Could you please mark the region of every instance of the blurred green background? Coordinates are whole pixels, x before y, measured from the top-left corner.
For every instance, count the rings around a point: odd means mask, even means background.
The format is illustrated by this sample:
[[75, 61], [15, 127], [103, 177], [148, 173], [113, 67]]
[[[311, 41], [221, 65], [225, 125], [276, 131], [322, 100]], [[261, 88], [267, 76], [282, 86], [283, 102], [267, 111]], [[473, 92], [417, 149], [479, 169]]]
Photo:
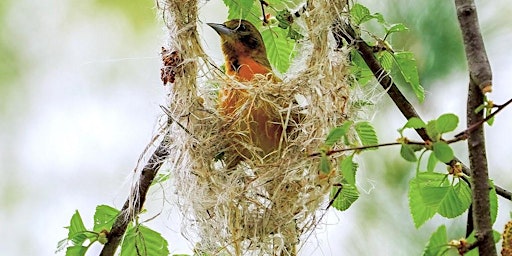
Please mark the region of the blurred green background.
[[[166, 44], [166, 32], [153, 0], [120, 1], [4, 0], [0, 3], [0, 228], [3, 238], [0, 242], [0, 255], [53, 255], [58, 241], [66, 237], [69, 219], [76, 209], [80, 211], [88, 227], [92, 226], [92, 216], [96, 205], [105, 204], [121, 207], [127, 193], [132, 171], [140, 154], [155, 132], [157, 120], [162, 114], [158, 105], [165, 103], [165, 90], [160, 81], [160, 47]], [[366, 153], [359, 157], [358, 185], [364, 190], [359, 200], [346, 212], [330, 211], [322, 226], [307, 242], [301, 255], [419, 255], [429, 236], [440, 223], [447, 223], [449, 238], [458, 239], [464, 235], [465, 216], [455, 220], [445, 220], [437, 217], [416, 231], [408, 211], [407, 196], [408, 181], [413, 175], [412, 166], [399, 158], [398, 147], [379, 151]], [[416, 109], [427, 121], [449, 111], [462, 117], [458, 131], [465, 127], [465, 105], [468, 77], [453, 3], [449, 1], [418, 1], [392, 0], [378, 1], [361, 1], [373, 12], [381, 12], [390, 23], [404, 22], [411, 31], [391, 37], [391, 41], [396, 50], [410, 50], [416, 54], [422, 83], [427, 92], [425, 102]], [[481, 25], [494, 73], [494, 92], [489, 96], [498, 104], [512, 97], [512, 64], [507, 44], [512, 41], [511, 6], [506, 0], [499, 0], [487, 5], [485, 1], [477, 1]], [[512, 188], [509, 159], [512, 153], [508, 133], [512, 128], [512, 110], [506, 109], [498, 117], [493, 127], [486, 128], [490, 171], [493, 179], [505, 188]], [[406, 122], [383, 92], [377, 89], [368, 96], [379, 104], [366, 115], [375, 125], [382, 142], [394, 141], [399, 134], [395, 131]], [[162, 216], [148, 223], [168, 238], [171, 253], [190, 253], [191, 244], [181, 237], [176, 209], [165, 203]], [[227, 13], [220, 0], [202, 1], [200, 9], [202, 26], [207, 22], [223, 22]], [[201, 27], [205, 48], [220, 65], [221, 61], [218, 38], [209, 28]], [[495, 229], [501, 231], [512, 209], [511, 203], [500, 199], [500, 213]], [[155, 193], [149, 204], [162, 209], [162, 195]], [[456, 148], [461, 159], [466, 160], [465, 143], [460, 143]], [[88, 255], [96, 255], [100, 248], [94, 246]], [[172, 197], [172, 188], [166, 188], [166, 197]]]

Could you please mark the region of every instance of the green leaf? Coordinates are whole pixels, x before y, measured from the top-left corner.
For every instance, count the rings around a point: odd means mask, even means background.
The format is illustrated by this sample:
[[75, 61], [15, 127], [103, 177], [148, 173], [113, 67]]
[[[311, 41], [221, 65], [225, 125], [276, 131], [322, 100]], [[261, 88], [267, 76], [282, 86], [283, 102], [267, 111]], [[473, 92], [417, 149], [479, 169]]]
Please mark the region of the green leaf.
[[292, 60], [295, 54], [294, 48], [295, 42], [292, 40], [288, 40], [288, 31], [277, 27], [272, 27], [261, 31], [263, 39], [265, 43], [270, 63], [280, 72], [282, 73], [286, 72], [289, 67]]
[[426, 126], [426, 131], [429, 136], [432, 140], [432, 141], [436, 141], [439, 140], [440, 136], [440, 134], [438, 130], [437, 129], [437, 122], [436, 120], [432, 120], [428, 122]]
[[66, 256], [84, 256], [88, 248], [84, 246], [78, 245], [73, 246], [67, 247], [66, 252]]
[[120, 211], [114, 208], [107, 205], [100, 205], [95, 208], [97, 209], [96, 210], [94, 216], [94, 226], [93, 230], [96, 232], [100, 232], [104, 230], [110, 231], [112, 226], [118, 215]]
[[417, 158], [414, 152], [414, 150], [410, 145], [406, 144], [402, 144], [400, 152], [400, 155], [407, 161], [412, 162], [416, 162], [417, 160]]
[[355, 77], [359, 83], [360, 85], [364, 86], [368, 84], [369, 82], [373, 80], [374, 76], [372, 72], [369, 68], [366, 63], [361, 56], [356, 50], [352, 50], [354, 51], [351, 51], [351, 57], [352, 63], [351, 68], [351, 72]]
[[409, 29], [402, 23], [397, 23], [389, 26], [390, 27], [386, 29], [388, 35], [394, 33], [399, 32], [406, 31]]
[[253, 8], [255, 1], [251, 0], [223, 0], [224, 4], [228, 7], [228, 20], [235, 19], [245, 19], [250, 21], [251, 23], [256, 24], [261, 23], [261, 21], [257, 23], [254, 22], [254, 20], [250, 20], [251, 16], [255, 16], [258, 17], [258, 15], [248, 15], [252, 12], [251, 11]]
[[372, 17], [368, 8], [360, 4], [356, 3], [357, 4], [354, 4], [350, 11], [350, 15], [354, 24], [359, 25], [367, 21], [372, 19]]
[[433, 172], [434, 170], [436, 165], [439, 161], [435, 155], [435, 153], [433, 152], [431, 152], [427, 163], [427, 171], [429, 172]]
[[449, 184], [446, 180], [444, 175], [440, 173], [433, 173], [423, 172], [418, 174], [415, 178], [410, 181], [409, 186], [409, 205], [411, 214], [416, 228], [420, 227], [422, 225], [428, 220], [434, 216], [443, 197], [447, 192]]
[[76, 210], [71, 219], [68, 233], [68, 239], [72, 241], [74, 245], [80, 245], [87, 239], [87, 235], [85, 233], [87, 230], [84, 225], [81, 217], [78, 211], [79, 210]]
[[454, 154], [452, 149], [451, 148], [446, 142], [442, 141], [438, 141], [433, 143], [433, 151], [437, 159], [444, 163], [448, 163], [454, 158]]
[[424, 256], [434, 256], [443, 255], [446, 249], [448, 241], [446, 229], [445, 225], [442, 225], [438, 227], [438, 228], [431, 236], [424, 250], [423, 255]]
[[455, 130], [457, 126], [459, 121], [458, 117], [454, 114], [448, 113], [450, 114], [444, 114], [439, 117], [436, 122], [436, 127], [439, 132], [440, 133], [444, 133], [449, 132]]
[[[170, 179], [170, 172], [165, 172], [167, 173], [158, 173], [154, 180], [152, 181], [151, 186], [155, 185], [156, 184], [164, 182]], [[220, 155], [225, 152], [221, 152], [221, 153], [217, 154], [214, 159], [217, 161], [217, 160], [221, 160], [223, 157], [223, 155]]]
[[359, 195], [359, 193], [356, 186], [354, 185], [347, 184], [343, 184], [342, 188], [335, 186], [332, 187], [331, 192], [330, 198], [334, 197], [339, 189], [341, 189], [341, 190], [338, 194], [338, 195], [334, 200], [332, 206], [336, 209], [340, 211], [342, 211], [346, 210], [358, 199]]
[[355, 185], [356, 180], [355, 178], [355, 174], [357, 169], [355, 164], [353, 162], [353, 155], [350, 155], [342, 160], [340, 164], [341, 174], [342, 172], [343, 181], [344, 185], [346, 183], [351, 185]]
[[381, 64], [381, 65], [386, 71], [390, 72], [393, 66], [394, 59], [392, 54], [390, 52], [386, 51], [382, 51], [378, 53], [378, 59]]
[[330, 148], [331, 147], [341, 139], [348, 131], [353, 122], [349, 121], [345, 121], [342, 125], [335, 128], [331, 130], [327, 136], [327, 137], [324, 144], [325, 145]]
[[[356, 132], [358, 135], [361, 142], [364, 146], [369, 146], [376, 145], [378, 144], [378, 140], [374, 127], [368, 122], [359, 122], [355, 124], [355, 128]], [[376, 148], [372, 148], [369, 150], [374, 149], [378, 149]]]
[[423, 102], [425, 96], [424, 92], [424, 88], [420, 85], [418, 71], [416, 61], [412, 52], [399, 52], [394, 54], [394, 58], [396, 61], [397, 67], [399, 71], [405, 80], [411, 87], [416, 96], [420, 102]]
[[489, 192], [490, 206], [491, 220], [493, 224], [494, 224], [497, 218], [498, 210], [498, 199], [496, 191], [495, 186], [492, 180], [489, 180], [489, 183], [492, 188]]
[[417, 117], [411, 117], [404, 126], [404, 128], [411, 128], [415, 129], [424, 128], [426, 127], [426, 123], [425, 125], [424, 121]]
[[325, 174], [329, 174], [330, 173], [332, 169], [331, 167], [331, 163], [329, 159], [326, 155], [327, 154], [323, 153], [320, 159], [320, 168], [321, 172]]
[[161, 234], [142, 225], [139, 225], [134, 227], [129, 228], [126, 232], [126, 234], [121, 246], [121, 256], [128, 256], [151, 255], [169, 255], [168, 243], [161, 235]]
[[454, 218], [460, 215], [466, 211], [469, 207], [472, 201], [471, 196], [471, 190], [467, 184], [467, 183], [461, 181], [454, 186], [450, 186], [439, 205], [438, 213], [442, 216], [449, 218]]

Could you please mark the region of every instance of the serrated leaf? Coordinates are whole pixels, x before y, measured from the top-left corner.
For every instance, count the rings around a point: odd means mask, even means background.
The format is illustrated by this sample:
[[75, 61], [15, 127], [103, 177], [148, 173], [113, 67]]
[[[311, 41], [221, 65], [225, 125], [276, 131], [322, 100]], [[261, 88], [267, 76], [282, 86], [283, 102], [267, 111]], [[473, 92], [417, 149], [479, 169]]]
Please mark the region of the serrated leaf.
[[434, 216], [442, 199], [443, 196], [448, 189], [449, 183], [445, 180], [445, 175], [438, 173], [429, 173], [423, 172], [418, 174], [415, 178], [410, 181], [409, 186], [409, 205], [411, 214], [416, 228], [420, 227], [422, 225], [428, 220]]
[[394, 59], [392, 54], [390, 52], [386, 51], [380, 51], [378, 55], [378, 59], [382, 67], [388, 72], [390, 72], [393, 66]]
[[355, 185], [356, 180], [355, 177], [356, 170], [355, 166], [353, 162], [353, 155], [350, 155], [342, 160], [340, 164], [340, 167], [344, 183], [345, 184], [346, 183], [351, 185]]
[[295, 42], [292, 40], [288, 40], [287, 31], [277, 27], [273, 27], [261, 31], [262, 36], [266, 46], [268, 57], [270, 62], [278, 71], [282, 73], [286, 72], [289, 67], [292, 60], [295, 54], [294, 49]]
[[436, 126], [439, 133], [444, 133], [452, 131], [456, 129], [459, 121], [459, 117], [454, 114], [448, 113], [449, 114], [444, 114], [439, 117], [436, 122]]
[[[368, 122], [359, 122], [355, 124], [355, 128], [356, 132], [358, 135], [361, 142], [364, 146], [368, 146], [377, 145], [378, 143], [378, 138], [375, 131], [374, 127]], [[378, 148], [371, 148], [368, 150], [373, 150]]]
[[394, 54], [395, 59], [396, 61], [397, 67], [399, 71], [405, 80], [411, 87], [416, 96], [420, 102], [423, 102], [425, 96], [424, 92], [424, 88], [420, 85], [418, 71], [416, 61], [412, 52], [399, 52]]
[[464, 182], [459, 182], [454, 186], [450, 186], [447, 192], [444, 196], [441, 202], [440, 201], [438, 212], [441, 216], [449, 218], [454, 218], [460, 215], [466, 211], [469, 207], [472, 201], [471, 196], [471, 190], [468, 185]]
[[84, 256], [88, 248], [84, 246], [78, 245], [73, 246], [67, 247], [66, 252], [66, 256]]
[[355, 77], [359, 83], [359, 84], [363, 86], [368, 84], [374, 77], [374, 75], [358, 52], [356, 50], [352, 50], [354, 51], [351, 51], [351, 58], [350, 58], [352, 61], [351, 72]]
[[334, 186], [331, 190], [331, 194], [330, 196], [331, 198], [336, 195], [337, 191], [340, 189], [342, 190], [338, 193], [338, 195], [334, 200], [332, 206], [336, 209], [340, 211], [342, 211], [346, 210], [358, 199], [359, 195], [359, 193], [356, 186], [354, 185], [347, 184], [343, 184], [342, 188]]
[[348, 131], [353, 122], [349, 121], [346, 121], [340, 126], [333, 128], [328, 134], [324, 144], [328, 147], [331, 147], [341, 139]]
[[409, 29], [402, 23], [397, 23], [389, 26], [390, 27], [386, 29], [388, 35], [394, 33], [399, 32], [406, 31]]
[[429, 172], [433, 172], [434, 170], [436, 165], [439, 161], [435, 155], [435, 153], [433, 152], [431, 152], [427, 163], [427, 171]]
[[440, 134], [438, 130], [437, 129], [436, 120], [432, 120], [428, 122], [427, 123], [426, 127], [426, 131], [430, 138], [434, 141], [435, 141], [439, 140], [440, 136]]
[[139, 225], [134, 227], [128, 228], [124, 239], [121, 246], [121, 256], [128, 256], [151, 255], [169, 255], [168, 242], [157, 232], [142, 225]]
[[411, 128], [413, 129], [424, 128], [426, 127], [426, 123], [425, 125], [424, 121], [417, 117], [411, 117], [404, 126], [404, 128]]
[[446, 163], [450, 162], [454, 157], [454, 155], [453, 151], [449, 145], [446, 142], [442, 141], [438, 141], [433, 143], [433, 151], [435, 154], [436, 158], [440, 160], [441, 162]]
[[438, 228], [431, 236], [424, 250], [423, 255], [424, 256], [435, 256], [442, 255], [443, 252], [445, 252], [447, 245], [448, 241], [445, 224], [438, 227]]
[[252, 12], [251, 11], [253, 8], [255, 1], [251, 0], [223, 0], [224, 4], [228, 7], [228, 20], [235, 19], [244, 19], [251, 21], [251, 23], [256, 24], [253, 20], [249, 20], [252, 17], [250, 16], [254, 16], [258, 17], [258, 15], [248, 15]]
[[104, 230], [110, 231], [112, 226], [118, 215], [120, 211], [114, 208], [107, 205], [100, 205], [95, 208], [97, 209], [96, 210], [94, 216], [94, 226], [93, 230], [96, 232], [100, 232]]
[[371, 19], [372, 17], [368, 8], [360, 4], [357, 3], [353, 5], [353, 6], [350, 10], [350, 15], [354, 24], [357, 25], [359, 25]]
[[83, 221], [78, 211], [77, 209], [70, 220], [70, 226], [67, 228], [69, 229], [68, 234], [68, 239], [72, 241], [74, 245], [81, 245], [87, 238], [85, 231], [87, 231], [86, 227], [84, 226]]
[[402, 144], [400, 152], [400, 155], [407, 161], [412, 162], [416, 162], [417, 160], [417, 158], [412, 147], [411, 146], [406, 144]]

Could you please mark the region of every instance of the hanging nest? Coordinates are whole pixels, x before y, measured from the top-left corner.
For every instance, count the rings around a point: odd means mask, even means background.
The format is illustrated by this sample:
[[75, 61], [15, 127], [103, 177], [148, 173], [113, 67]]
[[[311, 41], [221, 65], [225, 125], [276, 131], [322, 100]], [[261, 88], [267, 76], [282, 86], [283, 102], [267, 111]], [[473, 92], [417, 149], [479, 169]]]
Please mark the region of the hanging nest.
[[[167, 0], [159, 4], [170, 32], [171, 46], [162, 54], [173, 64], [165, 67], [166, 81], [175, 81], [170, 87], [168, 106], [173, 123], [169, 127], [171, 134], [166, 140], [172, 156], [167, 160], [170, 165], [180, 208], [184, 217], [183, 234], [194, 243], [196, 252], [203, 252], [209, 255], [295, 255], [309, 232], [318, 224], [321, 209], [327, 206], [327, 196], [333, 184], [339, 183], [340, 179], [335, 171], [325, 174], [319, 171], [319, 160], [308, 155], [318, 151], [330, 129], [339, 125], [348, 118], [349, 76], [346, 53], [338, 50], [331, 29], [335, 19], [340, 19], [344, 4], [326, 0], [309, 1], [303, 20], [306, 38], [301, 44], [295, 63], [281, 82], [270, 81], [263, 76], [250, 82], [238, 82], [220, 72], [202, 49], [196, 28], [198, 10], [196, 1]], [[254, 121], [246, 114], [256, 110], [261, 111], [273, 118], [273, 122], [280, 130], [278, 149], [270, 152], [257, 146], [250, 128]], [[229, 118], [225, 117], [219, 107], [219, 88], [227, 88], [243, 93], [245, 99]]]

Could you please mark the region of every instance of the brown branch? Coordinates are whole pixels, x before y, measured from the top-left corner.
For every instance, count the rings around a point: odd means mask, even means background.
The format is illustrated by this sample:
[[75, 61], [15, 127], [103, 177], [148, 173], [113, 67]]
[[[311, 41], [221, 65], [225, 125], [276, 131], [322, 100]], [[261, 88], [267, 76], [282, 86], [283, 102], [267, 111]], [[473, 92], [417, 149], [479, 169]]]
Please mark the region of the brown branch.
[[[484, 103], [484, 93], [491, 91], [492, 78], [492, 74], [479, 27], [477, 14], [475, 4], [473, 0], [455, 0], [457, 15], [463, 38], [470, 76], [466, 115], [468, 128], [474, 124], [483, 123], [483, 112], [475, 113], [475, 110]], [[490, 210], [489, 185], [488, 181], [489, 179], [483, 126], [479, 125], [470, 132], [468, 138], [468, 148], [471, 174], [473, 207], [473, 215], [475, 231], [475, 236], [479, 241], [478, 246], [479, 254], [485, 256], [497, 255], [496, 249], [493, 237], [492, 224]]]
[[121, 211], [115, 221], [110, 231], [107, 236], [108, 241], [103, 248], [99, 256], [113, 256], [124, 235], [128, 225], [140, 212], [145, 201], [147, 193], [152, 182], [165, 159], [169, 154], [168, 148], [164, 146], [163, 140], [152, 155], [147, 163], [144, 167], [139, 178], [138, 185], [131, 192], [131, 194], [125, 202]]
[[[398, 145], [406, 144], [413, 145], [419, 145], [423, 146], [427, 144], [424, 142], [409, 141], [405, 141], [403, 142], [394, 142], [378, 144], [374, 145], [370, 145], [355, 147], [346, 148], [342, 149], [330, 150], [324, 153], [328, 156], [331, 155], [338, 153], [349, 151], [355, 151], [369, 149], [382, 147]], [[319, 156], [323, 153], [319, 152], [315, 152], [308, 155], [310, 157], [314, 157]]]
[[512, 99], [509, 99], [506, 103], [499, 105], [493, 105], [498, 109], [480, 121], [471, 125], [465, 130], [461, 132], [454, 136], [457, 141], [467, 139], [471, 133], [473, 131], [492, 118], [512, 102]]
[[[372, 47], [371, 47], [359, 37], [349, 23], [338, 20], [333, 26], [333, 33], [339, 48], [343, 45], [343, 38], [349, 45], [354, 45], [368, 66], [383, 88], [387, 90], [388, 95], [391, 97], [395, 104], [406, 118], [409, 119], [413, 117], [421, 118], [417, 113], [412, 105], [400, 91], [390, 77], [384, 70], [376, 58], [373, 53]], [[512, 200], [512, 193], [496, 185], [495, 185], [497, 194], [507, 199]], [[424, 141], [431, 140], [424, 129], [416, 129], [416, 131]], [[463, 172], [467, 175], [470, 175], [470, 171], [468, 167], [463, 164], [456, 156], [452, 161], [455, 161], [461, 163]], [[448, 165], [450, 163], [444, 163]]]

